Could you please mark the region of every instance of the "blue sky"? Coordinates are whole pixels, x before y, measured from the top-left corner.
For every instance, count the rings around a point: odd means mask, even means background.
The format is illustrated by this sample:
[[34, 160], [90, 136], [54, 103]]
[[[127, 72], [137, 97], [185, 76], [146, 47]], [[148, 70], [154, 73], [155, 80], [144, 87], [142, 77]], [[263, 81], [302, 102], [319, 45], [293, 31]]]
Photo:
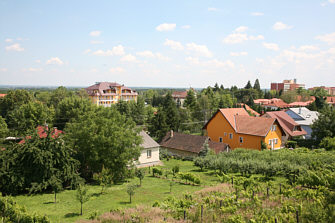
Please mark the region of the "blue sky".
[[0, 0], [0, 84], [20, 85], [87, 86], [97, 81], [115, 81], [128, 86], [172, 87], [206, 87], [217, 82], [227, 87], [234, 85], [243, 87], [248, 80], [259, 78], [262, 88], [269, 88], [271, 82], [280, 82], [284, 79], [297, 78], [299, 83], [305, 83], [307, 87], [324, 85], [335, 86], [335, 0], [257, 1], [246, 0], [222, 1], [188, 0], [166, 1], [126, 1], [28, 1]]

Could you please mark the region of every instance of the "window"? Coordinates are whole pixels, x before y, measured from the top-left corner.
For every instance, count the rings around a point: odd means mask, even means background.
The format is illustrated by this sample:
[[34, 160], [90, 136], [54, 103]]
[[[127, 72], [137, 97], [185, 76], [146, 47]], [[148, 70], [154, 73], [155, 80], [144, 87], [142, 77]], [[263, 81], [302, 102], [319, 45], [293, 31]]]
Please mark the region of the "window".
[[278, 143], [278, 139], [276, 137], [274, 140], [274, 144], [277, 144]]
[[152, 151], [151, 150], [147, 150], [147, 158], [151, 158], [151, 153]]
[[219, 137], [219, 142], [223, 142], [223, 141], [222, 137]]
[[271, 130], [274, 131], [276, 131], [276, 125], [272, 125], [272, 126]]
[[272, 143], [272, 139], [269, 140], [269, 145], [273, 144]]
[[224, 132], [224, 136], [227, 136], [227, 134], [228, 133]]
[[233, 138], [233, 134], [231, 132], [229, 135], [230, 140], [231, 139]]
[[239, 137], [240, 144], [241, 143], [243, 143], [243, 137]]

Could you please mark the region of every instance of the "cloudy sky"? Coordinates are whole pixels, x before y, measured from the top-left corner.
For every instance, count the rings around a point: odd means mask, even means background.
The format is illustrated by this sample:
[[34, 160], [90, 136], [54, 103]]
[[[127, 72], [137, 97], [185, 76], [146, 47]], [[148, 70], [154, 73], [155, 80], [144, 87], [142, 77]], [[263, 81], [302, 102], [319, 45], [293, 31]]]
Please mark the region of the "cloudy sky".
[[128, 86], [173, 87], [206, 87], [217, 82], [227, 87], [234, 85], [243, 87], [248, 80], [259, 78], [262, 88], [269, 88], [271, 82], [280, 82], [284, 79], [297, 78], [299, 83], [305, 83], [307, 87], [323, 85], [335, 87], [335, 0], [228, 0], [168, 0], [141, 0], [61, 1], [33, 0], [29, 1], [9, 0], [0, 0], [0, 85], [17, 85], [86, 86], [98, 81], [115, 81]]

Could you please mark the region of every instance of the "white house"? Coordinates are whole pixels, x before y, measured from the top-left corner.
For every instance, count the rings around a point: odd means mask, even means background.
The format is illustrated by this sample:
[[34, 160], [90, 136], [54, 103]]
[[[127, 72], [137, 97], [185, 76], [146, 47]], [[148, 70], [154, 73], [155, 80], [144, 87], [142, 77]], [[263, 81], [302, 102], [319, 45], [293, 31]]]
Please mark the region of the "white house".
[[312, 130], [311, 126], [316, 119], [317, 121], [319, 113], [316, 111], [311, 111], [305, 107], [299, 107], [297, 108], [289, 108], [286, 112], [292, 119], [302, 127], [302, 129], [306, 131], [307, 133], [306, 138], [311, 138]]
[[148, 135], [145, 131], [141, 131], [139, 134], [143, 139], [143, 143], [139, 146], [142, 147], [141, 154], [138, 160], [138, 162], [137, 167], [141, 167], [148, 166], [157, 165], [161, 164], [159, 157], [159, 151], [160, 145]]

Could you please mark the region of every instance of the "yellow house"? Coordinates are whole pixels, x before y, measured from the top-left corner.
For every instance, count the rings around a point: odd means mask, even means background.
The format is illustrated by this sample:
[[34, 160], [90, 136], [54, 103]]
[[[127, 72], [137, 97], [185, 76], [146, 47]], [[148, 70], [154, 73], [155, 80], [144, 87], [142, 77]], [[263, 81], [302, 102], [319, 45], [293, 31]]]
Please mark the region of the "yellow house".
[[93, 103], [99, 106], [110, 107], [111, 105], [116, 103], [122, 100], [123, 101], [129, 101], [133, 100], [136, 101], [137, 99], [138, 93], [135, 91], [129, 88], [114, 82], [97, 82], [96, 84], [89, 87], [85, 89]]
[[266, 143], [269, 149], [277, 149], [281, 148], [282, 140], [282, 135], [285, 134], [278, 122], [275, 118], [254, 117], [250, 116], [244, 108], [229, 108], [218, 110], [206, 124], [203, 128], [212, 141], [227, 143], [231, 149], [240, 148], [246, 148], [250, 149], [261, 150], [261, 143], [262, 141]]

